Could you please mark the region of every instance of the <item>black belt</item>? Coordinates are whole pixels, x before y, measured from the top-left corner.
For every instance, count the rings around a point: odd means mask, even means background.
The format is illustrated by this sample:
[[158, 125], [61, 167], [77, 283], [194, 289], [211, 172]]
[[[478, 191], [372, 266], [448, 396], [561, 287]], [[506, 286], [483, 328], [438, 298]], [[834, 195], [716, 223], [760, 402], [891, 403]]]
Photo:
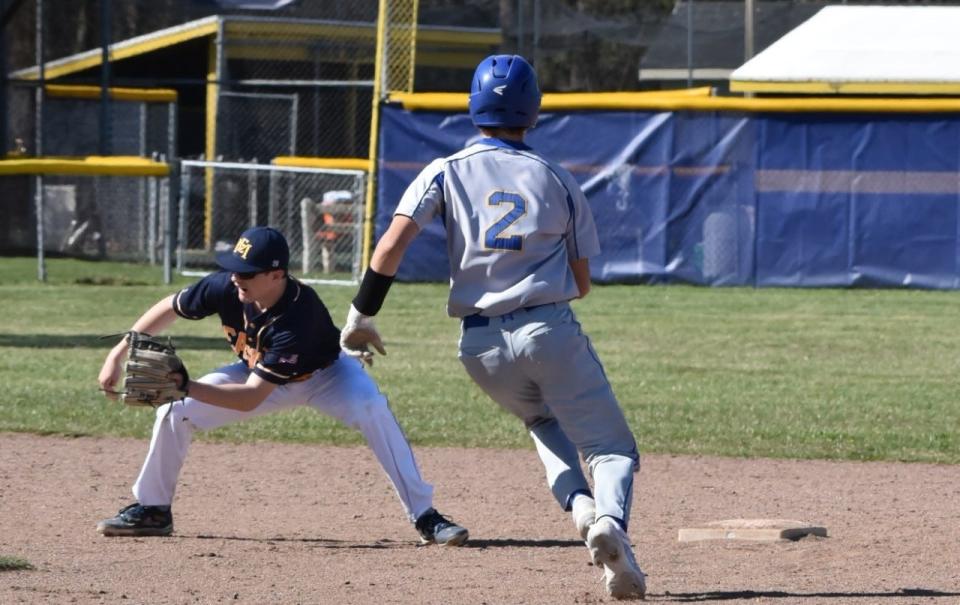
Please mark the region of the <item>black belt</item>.
[[469, 315], [464, 317], [462, 321], [463, 328], [467, 329], [479, 327], [485, 327], [489, 325], [492, 318], [493, 319], [502, 318], [517, 312], [528, 312], [541, 307], [557, 304], [555, 303], [544, 303], [546, 304], [535, 305], [521, 308], [514, 311], [493, 317], [489, 317], [478, 314]]
[[489, 325], [490, 318], [477, 314], [473, 314], [463, 318], [463, 328], [468, 329], [478, 327], [484, 327]]

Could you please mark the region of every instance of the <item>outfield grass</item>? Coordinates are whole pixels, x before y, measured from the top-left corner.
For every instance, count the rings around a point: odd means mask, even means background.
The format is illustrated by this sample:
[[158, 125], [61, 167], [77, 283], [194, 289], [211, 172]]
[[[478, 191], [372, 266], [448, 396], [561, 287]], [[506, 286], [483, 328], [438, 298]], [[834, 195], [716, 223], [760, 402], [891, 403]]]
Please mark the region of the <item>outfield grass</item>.
[[[643, 452], [960, 463], [960, 407], [955, 384], [960, 357], [960, 326], [956, 291], [702, 288], [679, 286], [598, 286], [574, 307], [600, 355]], [[0, 297], [12, 315], [0, 333], [0, 379], [6, 390], [0, 405], [0, 430], [59, 434], [148, 436], [152, 412], [109, 403], [97, 392], [96, 376], [104, 355], [116, 340], [98, 340], [100, 335], [123, 331], [152, 303], [188, 281], [180, 278], [174, 287], [160, 285], [158, 268], [65, 260], [49, 260], [49, 283], [36, 283], [36, 259], [0, 258]], [[390, 355], [377, 360], [372, 372], [389, 398], [409, 437], [415, 444], [529, 448], [529, 440], [516, 419], [500, 411], [471, 383], [455, 358], [459, 324], [445, 316], [446, 286], [439, 284], [396, 284], [378, 320]], [[318, 414], [301, 409], [218, 430], [202, 438], [359, 444], [357, 434]], [[171, 332], [195, 376], [230, 360], [218, 322], [210, 319], [200, 322], [179, 321]], [[344, 317], [355, 288], [320, 285], [318, 290], [338, 323]]]

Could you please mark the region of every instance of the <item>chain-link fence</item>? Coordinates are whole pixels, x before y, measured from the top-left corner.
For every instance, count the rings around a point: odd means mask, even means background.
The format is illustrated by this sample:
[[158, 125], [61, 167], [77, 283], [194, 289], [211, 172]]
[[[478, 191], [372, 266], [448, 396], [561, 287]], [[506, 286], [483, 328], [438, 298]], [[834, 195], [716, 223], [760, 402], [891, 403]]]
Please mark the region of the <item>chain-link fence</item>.
[[372, 23], [337, 23], [319, 20], [253, 19], [225, 16], [214, 59], [219, 84], [216, 108], [217, 136], [213, 146], [207, 141], [205, 156], [226, 161], [257, 160], [268, 163], [273, 157], [288, 155], [331, 157], [367, 157], [376, 26]]
[[285, 167], [266, 165], [194, 161], [184, 161], [181, 165], [178, 231], [177, 270], [183, 273], [212, 270], [215, 266], [214, 252], [232, 247], [241, 232], [253, 225], [272, 225], [284, 234], [290, 246], [290, 267], [309, 281], [355, 282], [359, 279], [364, 211], [365, 172], [355, 170]]
[[[269, 162], [273, 155], [369, 158], [372, 94], [378, 62], [383, 64], [382, 91], [414, 89], [415, 65], [422, 65], [428, 77], [416, 84], [435, 90], [447, 88], [444, 72], [463, 72], [497, 49], [501, 38], [496, 26], [496, 1], [484, 0], [467, 3], [487, 15], [477, 25], [462, 21], [446, 0], [417, 0], [298, 2], [273, 11], [240, 10], [232, 3], [203, 0], [107, 0], [77, 3], [72, 0], [25, 0], [8, 5], [0, 45], [0, 62], [6, 62], [5, 98], [8, 105], [1, 128], [5, 146], [18, 137], [26, 143], [29, 153], [37, 154], [33, 129], [35, 88], [52, 82], [100, 87], [173, 88], [179, 95], [180, 126], [176, 156], [209, 160]], [[120, 105], [112, 103], [107, 113], [101, 108], [80, 139], [113, 155], [130, 146], [112, 139], [137, 133]], [[42, 139], [52, 145], [60, 145], [56, 121], [48, 120]], [[420, 22], [418, 7], [425, 2], [430, 9], [428, 22]], [[469, 79], [458, 75], [456, 89], [462, 88]], [[378, 33], [383, 33], [382, 47], [378, 49]], [[381, 4], [385, 18], [379, 24]], [[147, 143], [147, 153], [157, 149]]]
[[[299, 117], [299, 94], [289, 94], [246, 92], [220, 92], [217, 119], [217, 137], [216, 148], [219, 156], [256, 163], [280, 156], [297, 156], [297, 137]], [[260, 136], [267, 131], [269, 136]]]
[[[519, 52], [535, 63], [544, 92], [656, 89], [707, 83], [718, 87], [749, 53], [758, 52], [818, 9], [840, 0], [479, 0], [337, 0], [291, 3], [275, 11], [240, 10], [236, 4], [214, 0], [24, 0], [1, 3], [0, 67], [3, 71], [0, 114], [0, 151], [11, 157], [38, 155], [130, 154], [146, 157], [159, 151], [168, 157], [267, 164], [278, 156], [369, 159], [376, 153], [375, 95], [396, 91], [466, 91], [476, 62], [495, 52]], [[193, 228], [180, 246], [185, 260], [208, 258], [217, 241], [230, 241], [237, 236], [231, 197], [257, 197], [255, 204], [245, 200], [247, 224], [266, 223], [270, 176], [254, 168], [255, 177], [206, 168], [190, 175], [191, 187], [204, 192], [188, 206], [187, 225]], [[34, 177], [3, 177], [0, 188], [9, 215], [0, 228], [5, 248], [27, 248], [35, 241]], [[168, 89], [176, 93], [176, 112], [170, 103], [99, 95], [101, 88]], [[323, 271], [323, 248], [303, 244], [298, 199], [285, 210], [300, 230], [287, 235], [306, 251], [308, 272]], [[297, 194], [323, 203], [323, 193], [355, 189], [324, 184], [318, 191]], [[58, 95], [49, 84], [89, 87], [83, 94]], [[344, 273], [344, 263], [328, 253], [326, 267], [333, 273]], [[132, 195], [141, 200], [149, 187], [142, 184]], [[353, 244], [369, 251], [370, 233], [364, 246], [356, 236]], [[363, 208], [374, 206], [372, 186]], [[959, 4], [929, 0], [925, 4]]]
[[[12, 143], [8, 153], [14, 156], [70, 156], [111, 155], [149, 157], [153, 155], [174, 156], [176, 148], [177, 118], [176, 91], [168, 89], [109, 89], [109, 110], [104, 114], [99, 89], [91, 86], [47, 85], [41, 87], [35, 84], [16, 86], [8, 96], [9, 133]], [[101, 119], [109, 119], [108, 140], [101, 141]]]
[[[382, 91], [465, 91], [476, 62], [494, 52], [517, 52], [532, 60], [544, 92], [646, 90], [708, 84], [726, 92], [728, 73], [826, 5], [878, 3], [874, 0], [617, 0], [388, 0], [384, 2], [386, 35], [381, 55], [376, 52], [379, 0], [333, 0], [293, 3], [273, 11], [241, 10], [237, 3], [212, 0], [24, 0], [5, 3], [0, 59], [11, 79], [6, 82], [7, 120], [0, 144], [9, 151], [18, 137], [32, 150], [35, 138], [21, 126], [32, 120], [33, 89], [20, 87], [40, 81], [39, 64], [46, 64], [45, 80], [98, 86], [169, 87], [179, 91], [182, 122], [179, 157], [267, 162], [276, 149], [315, 157], [369, 157], [371, 94], [378, 60], [383, 63]], [[106, 71], [100, 63], [103, 43], [113, 45], [112, 59]], [[296, 98], [297, 118], [291, 127], [289, 102], [278, 98]], [[959, 0], [924, 0], [925, 5], [958, 5]], [[238, 105], [235, 94], [253, 95]], [[113, 133], [136, 131], [117, 125]]]
[[[187, 138], [182, 156], [233, 159], [254, 157], [254, 152], [225, 143], [222, 152], [204, 142], [206, 111], [216, 111], [216, 102], [204, 98], [212, 86], [217, 92], [294, 95], [299, 99], [296, 153], [315, 156], [366, 157], [371, 82], [377, 59], [386, 62], [384, 90], [457, 91], [467, 89], [471, 71], [481, 57], [494, 52], [518, 52], [537, 67], [541, 88], [545, 92], [639, 90], [710, 84], [724, 88], [728, 73], [826, 5], [843, 4], [898, 4], [891, 0], [561, 0], [387, 0], [386, 56], [376, 56], [378, 0], [299, 1], [269, 12], [237, 9], [240, 3], [212, 0], [26, 0], [3, 3], [5, 71], [14, 74], [8, 92], [18, 82], [35, 81], [40, 74], [27, 72], [42, 60], [48, 62], [47, 79], [94, 85], [147, 87], [174, 86], [186, 100]], [[114, 57], [107, 75], [100, 69], [98, 52], [103, 44], [127, 45]], [[276, 139], [287, 141], [287, 122], [278, 118]], [[924, 0], [925, 5], [958, 5], [958, 0]], [[271, 136], [269, 124], [263, 124], [261, 137]], [[415, 71], [402, 67], [414, 60]]]
[[9, 213], [13, 220], [4, 222], [4, 239], [11, 248], [24, 251], [34, 249], [41, 256], [48, 254], [104, 260], [141, 262], [157, 264], [163, 261], [169, 211], [169, 178], [153, 176], [108, 176], [53, 174], [19, 174], [0, 176], [0, 195], [5, 203], [4, 211]]
[[394, 0], [385, 4], [385, 10], [381, 17], [384, 27], [383, 78], [381, 82], [381, 92], [386, 93], [391, 91], [412, 92], [414, 84], [414, 70], [417, 41], [417, 26], [418, 0]]

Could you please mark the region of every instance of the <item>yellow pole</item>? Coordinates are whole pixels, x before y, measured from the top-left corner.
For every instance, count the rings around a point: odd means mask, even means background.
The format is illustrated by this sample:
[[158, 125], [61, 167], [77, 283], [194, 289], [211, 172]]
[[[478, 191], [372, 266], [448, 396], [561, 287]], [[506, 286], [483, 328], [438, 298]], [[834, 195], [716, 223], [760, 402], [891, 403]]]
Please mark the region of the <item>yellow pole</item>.
[[418, 25], [418, 12], [419, 0], [413, 0], [412, 15], [410, 25], [410, 53], [408, 65], [408, 79], [406, 92], [412, 93], [414, 88], [415, 69], [416, 61], [416, 49]]
[[[211, 38], [208, 50], [208, 66], [206, 90], [205, 156], [207, 161], [214, 161], [216, 152], [216, 127], [219, 91], [219, 57], [220, 39], [223, 31], [222, 24], [217, 29], [217, 34]], [[208, 166], [204, 171], [205, 197], [204, 228], [204, 242], [206, 250], [212, 250], [212, 237], [214, 194], [214, 170]]]
[[364, 215], [363, 246], [361, 264], [361, 271], [365, 271], [369, 265], [371, 252], [373, 244], [373, 224], [376, 183], [376, 164], [377, 158], [380, 103], [382, 91], [381, 86], [384, 70], [385, 41], [386, 23], [388, 16], [388, 0], [379, 0], [375, 66], [369, 148], [369, 158]]

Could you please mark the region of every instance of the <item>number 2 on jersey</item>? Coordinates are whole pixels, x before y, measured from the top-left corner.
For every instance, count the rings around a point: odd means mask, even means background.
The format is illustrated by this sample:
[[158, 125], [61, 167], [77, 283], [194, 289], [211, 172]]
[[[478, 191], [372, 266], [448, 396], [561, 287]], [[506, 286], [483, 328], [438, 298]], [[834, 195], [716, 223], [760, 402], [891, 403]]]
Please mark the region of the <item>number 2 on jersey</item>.
[[497, 206], [504, 204], [512, 204], [512, 209], [485, 231], [485, 238], [484, 242], [487, 249], [506, 250], [513, 250], [518, 251], [522, 249], [522, 235], [513, 235], [505, 237], [499, 236], [526, 213], [526, 202], [520, 195], [500, 191], [492, 194], [488, 199], [488, 205]]

